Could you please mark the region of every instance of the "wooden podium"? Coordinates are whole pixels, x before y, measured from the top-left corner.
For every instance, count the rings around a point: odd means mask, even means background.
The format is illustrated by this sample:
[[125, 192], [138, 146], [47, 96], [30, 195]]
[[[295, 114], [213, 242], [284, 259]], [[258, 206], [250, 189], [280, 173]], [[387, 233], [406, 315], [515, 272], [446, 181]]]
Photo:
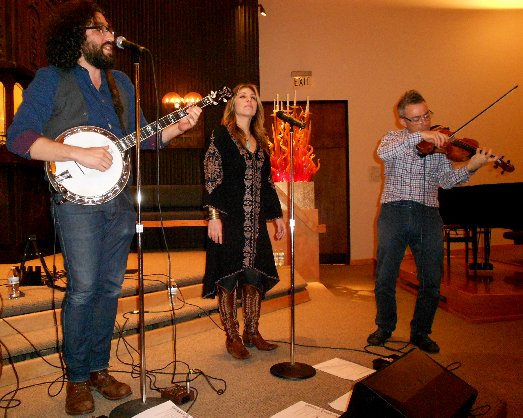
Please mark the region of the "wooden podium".
[[[319, 234], [327, 232], [325, 224], [319, 224], [318, 215], [318, 209], [315, 208], [314, 189], [314, 182], [294, 182], [294, 204], [295, 232], [294, 242], [295, 252], [295, 269], [307, 282], [312, 281], [319, 281]], [[284, 252], [284, 265], [290, 265], [290, 250], [289, 207], [290, 202], [289, 191], [289, 183], [285, 182], [275, 183], [278, 194], [283, 210], [284, 220], [287, 226], [287, 234], [285, 239], [278, 241], [274, 239], [275, 229], [272, 223], [268, 224], [269, 232], [274, 252]]]

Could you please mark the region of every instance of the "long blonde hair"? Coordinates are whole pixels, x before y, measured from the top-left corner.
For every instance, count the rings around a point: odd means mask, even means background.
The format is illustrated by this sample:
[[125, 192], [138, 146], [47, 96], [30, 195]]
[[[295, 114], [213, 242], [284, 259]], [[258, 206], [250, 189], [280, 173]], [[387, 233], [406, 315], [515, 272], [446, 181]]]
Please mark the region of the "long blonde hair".
[[255, 93], [257, 105], [256, 113], [251, 120], [249, 128], [251, 133], [254, 137], [259, 145], [266, 151], [269, 152], [269, 147], [267, 135], [264, 126], [264, 114], [263, 105], [259, 96], [258, 89], [254, 84], [244, 83], [237, 85], [233, 90], [234, 96], [227, 102], [222, 119], [221, 124], [227, 128], [234, 138], [240, 140], [244, 147], [246, 144], [247, 138], [243, 130], [237, 125], [234, 107], [235, 100], [239, 91], [244, 88], [247, 88], [251, 90]]

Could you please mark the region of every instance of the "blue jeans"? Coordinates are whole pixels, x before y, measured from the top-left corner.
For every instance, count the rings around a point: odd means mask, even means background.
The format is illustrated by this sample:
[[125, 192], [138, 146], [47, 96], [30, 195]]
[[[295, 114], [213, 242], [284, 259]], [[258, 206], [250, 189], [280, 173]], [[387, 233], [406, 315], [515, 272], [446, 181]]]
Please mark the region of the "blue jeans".
[[62, 313], [63, 334], [64, 338], [63, 351], [69, 382], [80, 382], [88, 380], [90, 372], [102, 370], [109, 366], [110, 351], [119, 297], [127, 265], [128, 256], [135, 229], [136, 216], [129, 192], [125, 190], [115, 198], [103, 204], [91, 206], [80, 205], [68, 202], [61, 204], [54, 202], [52, 208], [56, 223], [67, 275], [67, 293], [64, 301]]
[[376, 323], [379, 328], [392, 333], [397, 325], [396, 283], [407, 245], [411, 250], [416, 264], [419, 286], [414, 314], [411, 323], [411, 336], [421, 334], [430, 334], [432, 330], [432, 325], [439, 301], [439, 294], [443, 265], [443, 239], [442, 228], [443, 224], [438, 208], [430, 207], [411, 201], [401, 201], [382, 204], [378, 220], [378, 242], [376, 280], [375, 294], [377, 307]]

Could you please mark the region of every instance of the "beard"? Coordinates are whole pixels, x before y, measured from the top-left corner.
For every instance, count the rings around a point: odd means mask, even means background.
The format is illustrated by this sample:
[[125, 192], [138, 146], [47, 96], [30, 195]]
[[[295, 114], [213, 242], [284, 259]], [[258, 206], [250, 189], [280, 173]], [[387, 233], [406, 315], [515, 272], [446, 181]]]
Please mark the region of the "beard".
[[112, 55], [105, 55], [103, 49], [104, 45], [109, 44], [109, 41], [101, 45], [94, 45], [90, 43], [85, 42], [82, 46], [81, 51], [86, 61], [90, 64], [97, 68], [104, 70], [113, 68], [114, 64], [114, 59]]

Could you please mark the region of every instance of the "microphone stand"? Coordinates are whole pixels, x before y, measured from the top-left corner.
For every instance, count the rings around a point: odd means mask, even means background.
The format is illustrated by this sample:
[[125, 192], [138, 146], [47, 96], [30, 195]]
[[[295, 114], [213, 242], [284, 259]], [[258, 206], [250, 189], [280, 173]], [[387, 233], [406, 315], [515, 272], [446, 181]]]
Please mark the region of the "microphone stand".
[[146, 367], [144, 317], [144, 291], [143, 268], [143, 254], [142, 245], [143, 225], [141, 221], [141, 187], [140, 164], [140, 77], [140, 51], [136, 50], [134, 54], [134, 72], [135, 94], [135, 115], [136, 137], [135, 155], [136, 157], [136, 182], [137, 204], [137, 221], [136, 225], [137, 243], [139, 298], [139, 317], [138, 321], [140, 358], [140, 385], [141, 399], [134, 399], [121, 404], [111, 411], [109, 418], [130, 418], [157, 405], [166, 402], [166, 399], [158, 398], [147, 398], [146, 393]]
[[290, 142], [289, 146], [290, 150], [290, 167], [289, 192], [290, 196], [289, 215], [290, 237], [291, 259], [290, 281], [291, 289], [290, 293], [291, 299], [291, 332], [290, 355], [290, 362], [284, 362], [273, 365], [270, 370], [271, 374], [277, 377], [294, 380], [299, 380], [312, 377], [316, 374], [316, 370], [310, 365], [303, 363], [295, 362], [294, 357], [295, 333], [294, 329], [295, 317], [295, 282], [294, 278], [295, 264], [294, 239], [295, 220], [294, 217], [294, 125], [298, 126], [299, 121], [292, 119], [284, 119], [290, 126]]

